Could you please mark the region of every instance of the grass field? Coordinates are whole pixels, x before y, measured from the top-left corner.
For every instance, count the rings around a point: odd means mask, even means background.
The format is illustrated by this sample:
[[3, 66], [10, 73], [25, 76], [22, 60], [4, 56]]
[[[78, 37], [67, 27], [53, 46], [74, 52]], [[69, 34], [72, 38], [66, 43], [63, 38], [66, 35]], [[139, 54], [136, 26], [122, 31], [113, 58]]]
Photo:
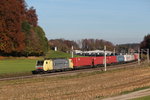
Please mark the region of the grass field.
[[31, 73], [31, 71], [35, 70], [35, 68], [36, 60], [30, 59], [2, 59], [4, 60], [0, 60], [0, 75], [3, 74], [10, 74], [25, 73]]
[[146, 96], [144, 97], [133, 99], [131, 100], [150, 100], [150, 96]]
[[32, 59], [30, 58], [26, 58], [20, 57], [22, 58], [16, 57], [18, 58], [12, 57], [1, 57], [0, 62], [0, 78], [3, 77], [7, 76], [8, 77], [13, 76], [28, 75], [33, 73], [31, 73], [34, 69], [35, 71], [35, 65], [37, 60], [47, 58], [70, 58], [71, 56], [71, 54], [66, 53], [58, 51], [52, 51], [52, 50], [48, 52], [45, 57], [33, 57]]
[[142, 65], [138, 67], [121, 69], [111, 71], [103, 72], [98, 71], [85, 73], [81, 73], [74, 75], [66, 75], [51, 77], [39, 77], [31, 79], [26, 79], [7, 81], [1, 81], [0, 84], [0, 90], [1, 88], [0, 95], [0, 100], [99, 100], [103, 98], [104, 98], [121, 94], [126, 92], [142, 89], [145, 87], [150, 87], [150, 67], [142, 64]]

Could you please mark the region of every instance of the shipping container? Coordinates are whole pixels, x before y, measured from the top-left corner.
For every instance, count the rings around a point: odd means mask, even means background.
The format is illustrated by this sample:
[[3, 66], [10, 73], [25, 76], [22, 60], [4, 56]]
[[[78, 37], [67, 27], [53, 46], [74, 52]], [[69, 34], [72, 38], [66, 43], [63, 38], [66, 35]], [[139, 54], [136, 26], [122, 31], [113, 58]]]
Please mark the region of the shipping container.
[[138, 60], [139, 54], [134, 54], [135, 60]]
[[115, 56], [107, 56], [106, 59], [107, 59], [106, 63], [108, 64], [117, 63], [117, 57]]
[[122, 55], [117, 55], [117, 61], [118, 63], [123, 62], [124, 62], [124, 56]]
[[87, 66], [91, 66], [92, 64], [92, 57], [74, 57], [76, 58], [71, 58], [73, 63], [74, 68], [78, 67]]
[[135, 60], [135, 56], [133, 55], [131, 55], [131, 61], [134, 61]]
[[91, 58], [93, 59], [93, 65], [96, 65], [94, 66], [99, 65], [105, 64], [104, 63], [104, 57], [103, 56], [101, 57], [95, 57]]
[[135, 59], [134, 55], [124, 55], [125, 62], [134, 61]]

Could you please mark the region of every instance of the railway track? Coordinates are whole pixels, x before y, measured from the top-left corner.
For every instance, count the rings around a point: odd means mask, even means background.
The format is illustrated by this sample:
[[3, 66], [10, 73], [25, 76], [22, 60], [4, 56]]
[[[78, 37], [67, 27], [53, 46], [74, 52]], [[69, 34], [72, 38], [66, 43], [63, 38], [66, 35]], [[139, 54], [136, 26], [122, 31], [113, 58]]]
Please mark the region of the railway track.
[[[47, 77], [51, 77], [65, 75], [73, 75], [84, 72], [88, 72], [99, 71], [104, 71], [104, 67], [97, 67], [95, 68], [91, 68], [79, 70], [75, 70], [60, 72], [53, 73], [43, 74], [32, 75], [24, 76], [13, 77], [5, 78], [1, 78], [0, 81], [13, 80], [24, 79], [35, 78], [39, 77], [37, 78]], [[116, 65], [107, 66], [107, 70], [121, 69], [122, 68], [134, 67], [138, 65], [137, 61], [135, 62], [128, 63], [124, 64], [120, 64]]]

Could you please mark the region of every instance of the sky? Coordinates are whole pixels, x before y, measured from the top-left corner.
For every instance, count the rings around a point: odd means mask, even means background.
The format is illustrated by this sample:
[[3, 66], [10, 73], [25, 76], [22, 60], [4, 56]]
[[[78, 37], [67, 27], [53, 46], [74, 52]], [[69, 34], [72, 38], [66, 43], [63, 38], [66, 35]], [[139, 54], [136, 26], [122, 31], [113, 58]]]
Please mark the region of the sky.
[[115, 44], [134, 43], [139, 43], [143, 40], [144, 36], [150, 33], [150, 0], [25, 0], [28, 6], [29, 7], [33, 6], [36, 9], [38, 17], [38, 23], [44, 30], [48, 39], [53, 39], [62, 38], [72, 40], [76, 40], [88, 38], [99, 39], [103, 39], [111, 42]]

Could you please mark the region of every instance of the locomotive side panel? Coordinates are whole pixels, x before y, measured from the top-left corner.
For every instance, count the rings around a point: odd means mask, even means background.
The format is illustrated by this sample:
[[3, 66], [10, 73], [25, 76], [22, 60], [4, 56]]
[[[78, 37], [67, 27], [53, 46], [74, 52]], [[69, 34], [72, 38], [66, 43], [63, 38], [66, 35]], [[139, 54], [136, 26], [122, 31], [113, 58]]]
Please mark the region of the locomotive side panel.
[[45, 71], [52, 70], [53, 70], [52, 60], [44, 60], [43, 70]]
[[71, 68], [69, 66], [69, 60], [67, 59], [53, 59], [53, 68], [54, 70], [59, 69]]
[[69, 67], [73, 69], [73, 63], [72, 59], [69, 59]]
[[36, 69], [36, 70], [43, 71], [53, 70], [52, 60], [39, 60], [38, 62], [37, 60]]

